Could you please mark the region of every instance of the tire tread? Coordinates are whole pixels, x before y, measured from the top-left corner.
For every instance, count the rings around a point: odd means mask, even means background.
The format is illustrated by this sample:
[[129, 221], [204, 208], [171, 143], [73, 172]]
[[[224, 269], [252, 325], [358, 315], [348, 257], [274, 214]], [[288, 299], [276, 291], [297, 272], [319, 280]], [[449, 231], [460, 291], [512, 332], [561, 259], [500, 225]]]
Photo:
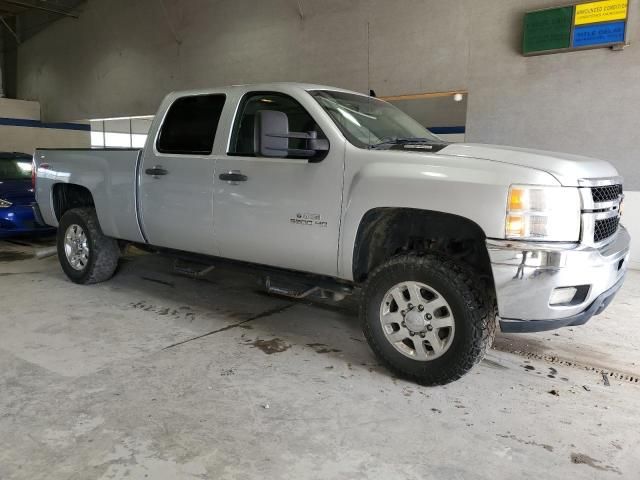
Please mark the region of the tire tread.
[[[394, 257], [374, 270], [369, 276], [363, 288], [363, 294], [360, 309], [360, 319], [365, 336], [371, 348], [384, 365], [397, 375], [424, 385], [442, 385], [459, 379], [481, 361], [492, 344], [496, 333], [495, 302], [471, 268], [441, 254], [433, 253], [423, 254], [410, 253]], [[366, 316], [368, 298], [379, 279], [391, 269], [409, 270], [409, 268], [427, 269], [449, 280], [456, 288], [461, 295], [465, 306], [472, 318], [471, 327], [471, 347], [455, 361], [436, 371], [425, 367], [419, 374], [404, 368], [387, 355], [371, 329], [371, 325]]]
[[[89, 270], [80, 275], [69, 275], [68, 269], [72, 267], [65, 268], [65, 272], [73, 282], [86, 285], [100, 283], [110, 279], [116, 271], [120, 254], [120, 250], [117, 242], [115, 239], [105, 236], [100, 226], [95, 210], [92, 208], [78, 208], [67, 211], [61, 221], [62, 232], [58, 234], [60, 239], [63, 236], [66, 225], [65, 217], [69, 218], [74, 215], [80, 218], [85, 224], [90, 242], [90, 255], [94, 258], [90, 259]], [[59, 239], [58, 244], [60, 262], [67, 262], [64, 256], [64, 250]]]

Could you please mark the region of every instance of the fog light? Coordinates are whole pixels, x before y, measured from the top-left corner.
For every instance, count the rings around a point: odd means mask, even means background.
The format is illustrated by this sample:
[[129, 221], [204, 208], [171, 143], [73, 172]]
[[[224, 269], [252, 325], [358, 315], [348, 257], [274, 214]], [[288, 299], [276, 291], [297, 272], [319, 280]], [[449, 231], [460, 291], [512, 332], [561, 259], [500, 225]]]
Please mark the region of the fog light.
[[556, 305], [570, 304], [573, 300], [578, 290], [576, 287], [563, 287], [561, 288], [556, 288], [552, 293], [550, 297], [549, 304], [553, 306]]

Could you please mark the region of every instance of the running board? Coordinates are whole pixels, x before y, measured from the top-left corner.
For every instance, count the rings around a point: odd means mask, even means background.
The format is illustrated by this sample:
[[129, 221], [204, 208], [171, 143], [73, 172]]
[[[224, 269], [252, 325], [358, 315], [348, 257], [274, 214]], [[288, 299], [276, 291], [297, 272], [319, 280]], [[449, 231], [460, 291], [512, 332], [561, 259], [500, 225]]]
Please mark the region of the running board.
[[298, 291], [281, 286], [275, 286], [273, 285], [270, 277], [266, 277], [265, 282], [265, 287], [268, 293], [280, 295], [285, 296], [292, 298], [299, 299], [305, 298], [319, 291], [322, 295], [322, 290], [316, 286], [302, 291]]
[[202, 278], [210, 272], [215, 269], [215, 266], [211, 265], [202, 264], [194, 262], [190, 262], [180, 259], [176, 259], [173, 267], [175, 272], [189, 277], [196, 278]]
[[354, 293], [354, 283], [327, 276], [316, 275], [298, 271], [222, 258], [197, 254], [142, 244], [139, 248], [151, 252], [167, 255], [175, 259], [174, 268], [176, 272], [198, 279], [202, 278], [215, 268], [214, 264], [218, 264], [220, 268], [231, 267], [252, 275], [257, 275], [261, 279], [260, 283], [264, 285], [269, 293], [295, 298], [306, 298], [314, 294], [320, 293], [321, 298], [330, 298], [335, 301], [340, 301]]
[[286, 285], [284, 281], [277, 286], [269, 275], [264, 280], [265, 287], [268, 293], [284, 296], [296, 299], [303, 299], [315, 294], [317, 294], [323, 299], [331, 298], [334, 301], [341, 301], [353, 292], [352, 290], [342, 285], [337, 284], [333, 285], [319, 285], [311, 286], [300, 283], [293, 285]]

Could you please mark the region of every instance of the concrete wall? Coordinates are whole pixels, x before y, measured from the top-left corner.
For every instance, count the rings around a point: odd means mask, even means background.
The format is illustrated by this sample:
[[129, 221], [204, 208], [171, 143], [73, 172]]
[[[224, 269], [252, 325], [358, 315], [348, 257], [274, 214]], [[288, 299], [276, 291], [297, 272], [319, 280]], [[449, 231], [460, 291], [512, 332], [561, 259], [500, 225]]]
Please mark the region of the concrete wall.
[[5, 126], [0, 125], [0, 151], [11, 151], [22, 152], [32, 154], [36, 148], [86, 148], [90, 147], [90, 135], [88, 132], [71, 130], [27, 127]]
[[441, 127], [463, 127], [466, 125], [467, 109], [467, 102], [468, 96], [464, 95], [463, 100], [459, 102], [454, 101], [452, 96], [404, 100], [395, 100], [390, 102], [402, 110], [420, 123], [428, 128]]
[[81, 20], [63, 19], [19, 46], [19, 97], [40, 100], [46, 121], [151, 114], [169, 90], [261, 81], [296, 80], [326, 83], [362, 91], [372, 88], [380, 95], [461, 89], [469, 91], [468, 140], [504, 143], [574, 152], [611, 159], [626, 177], [628, 186], [640, 191], [640, 169], [636, 168], [637, 111], [640, 106], [640, 89], [634, 87], [640, 77], [640, 51], [635, 44], [638, 39], [638, 0], [631, 0], [631, 47], [623, 52], [600, 50], [526, 58], [519, 54], [523, 11], [564, 3], [557, 0], [446, 0], [252, 0], [162, 0], [91, 0], [81, 7]]
[[17, 100], [5, 98], [0, 98], [0, 118], [11, 118], [29, 120], [40, 120], [40, 106], [38, 102]]
[[[58, 120], [152, 114], [163, 96], [170, 90], [263, 81], [294, 80], [332, 84], [365, 92], [372, 87], [380, 96], [465, 89], [469, 92], [467, 140], [525, 146], [584, 154], [611, 160], [626, 178], [627, 190], [640, 190], [640, 169], [637, 165], [638, 112], [640, 108], [640, 57], [638, 20], [639, 0], [631, 0], [629, 47], [621, 53], [605, 49], [527, 58], [519, 55], [523, 12], [567, 3], [559, 0], [253, 0], [90, 0], [83, 6], [80, 20], [64, 19], [22, 44], [19, 49], [18, 81], [20, 98], [40, 99], [46, 120]], [[627, 223], [640, 224], [640, 206], [627, 208]]]
[[[31, 153], [37, 148], [81, 148], [90, 146], [90, 132], [73, 130], [63, 125], [45, 125], [40, 122], [40, 106], [38, 102], [7, 99], [0, 98], [0, 151], [11, 151]], [[11, 125], [11, 121], [18, 124], [23, 123], [31, 126], [19, 125]], [[19, 122], [25, 120], [29, 122]]]

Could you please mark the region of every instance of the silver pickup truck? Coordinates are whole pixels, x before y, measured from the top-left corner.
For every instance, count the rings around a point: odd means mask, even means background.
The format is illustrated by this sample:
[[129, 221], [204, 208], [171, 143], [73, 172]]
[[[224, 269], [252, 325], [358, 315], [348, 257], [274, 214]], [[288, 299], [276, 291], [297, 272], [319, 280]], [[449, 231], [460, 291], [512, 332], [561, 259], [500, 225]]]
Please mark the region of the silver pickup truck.
[[444, 384], [460, 377], [482, 358], [494, 337], [498, 321], [503, 332], [533, 332], [583, 324], [607, 306], [623, 283], [628, 261], [630, 237], [620, 222], [623, 184], [614, 167], [605, 161], [565, 154], [477, 144], [448, 144], [387, 102], [333, 87], [291, 83], [279, 83], [172, 93], [162, 102], [144, 149], [37, 150], [34, 159], [37, 199], [42, 222], [58, 228], [58, 257], [70, 280], [85, 284], [106, 281], [115, 273], [123, 246], [131, 244], [201, 264], [232, 260], [267, 273], [266, 283], [270, 291], [295, 297], [318, 294], [339, 299], [357, 291], [364, 333], [373, 351], [393, 372], [424, 384]]

